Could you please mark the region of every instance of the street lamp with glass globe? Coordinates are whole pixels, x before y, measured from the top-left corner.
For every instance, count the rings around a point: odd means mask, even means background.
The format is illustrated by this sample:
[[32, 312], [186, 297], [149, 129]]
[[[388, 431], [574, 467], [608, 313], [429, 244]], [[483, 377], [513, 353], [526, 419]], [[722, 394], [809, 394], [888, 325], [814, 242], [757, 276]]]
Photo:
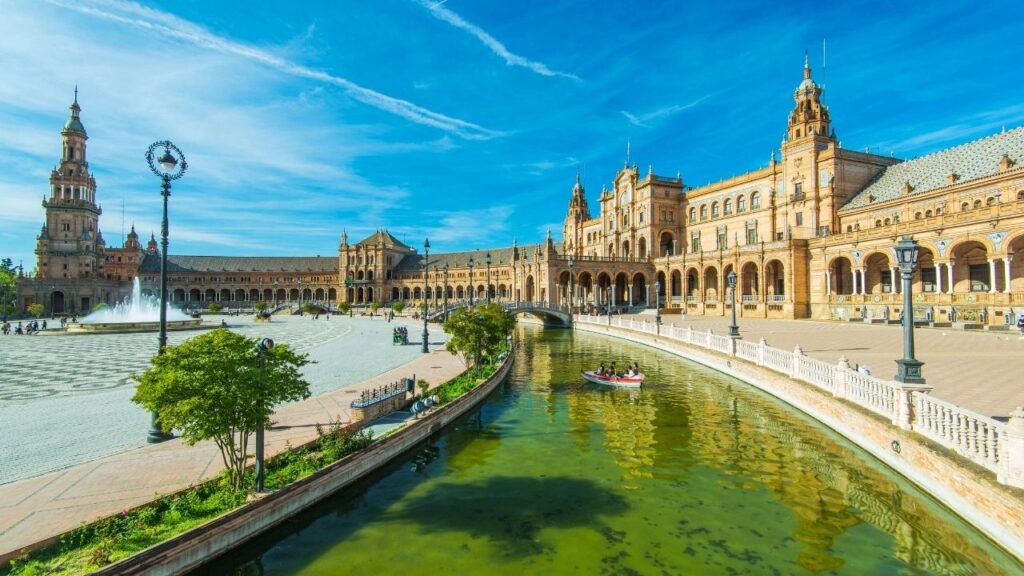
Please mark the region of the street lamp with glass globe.
[[486, 299], [486, 303], [489, 305], [491, 302], [490, 279], [491, 253], [487, 252], [485, 257], [486, 269], [486, 285], [485, 289]]
[[912, 296], [912, 276], [918, 259], [918, 247], [916, 241], [910, 236], [905, 236], [897, 242], [896, 249], [897, 258], [903, 282], [903, 321], [904, 343], [904, 358], [897, 360], [898, 370], [894, 380], [911, 384], [926, 384], [922, 374], [923, 363], [915, 358], [914, 341], [914, 322]]
[[660, 335], [660, 327], [662, 323], [662, 320], [660, 312], [661, 304], [660, 300], [661, 292], [661, 284], [659, 280], [656, 280], [655, 284], [656, 302], [656, 314], [655, 318], [656, 330]]
[[737, 281], [737, 276], [735, 272], [731, 270], [727, 276], [727, 279], [730, 290], [731, 316], [732, 321], [729, 327], [729, 336], [737, 339], [740, 335], [736, 319], [736, 297], [735, 292]]
[[423, 268], [424, 272], [423, 327], [423, 332], [422, 336], [423, 340], [422, 345], [422, 353], [429, 353], [428, 342], [429, 337], [427, 319], [428, 319], [427, 308], [426, 290], [428, 289], [428, 279], [429, 251], [430, 246], [429, 239], [425, 239], [424, 246], [424, 264]]
[[[256, 481], [255, 492], [262, 492], [264, 487], [265, 466], [264, 465], [264, 428], [262, 424], [255, 430], [255, 470]], [[261, 379], [264, 375], [266, 353], [274, 347], [274, 341], [269, 338], [262, 338], [257, 344], [257, 352]]]
[[444, 273], [444, 287], [443, 300], [444, 320], [447, 321], [448, 315], [448, 283], [449, 265], [447, 261], [446, 261], [443, 269]]
[[[161, 232], [160, 302], [158, 349], [158, 355], [162, 355], [167, 344], [167, 269], [168, 247], [168, 199], [171, 193], [171, 181], [181, 178], [187, 169], [188, 165], [182, 152], [170, 141], [159, 141], [152, 144], [147, 150], [145, 156], [151, 171], [161, 179], [161, 195], [163, 199], [163, 210]], [[171, 439], [173, 435], [161, 429], [157, 415], [154, 411], [151, 415], [151, 423], [146, 442], [155, 443]], [[163, 154], [158, 158], [154, 158], [158, 148], [163, 148]]]
[[474, 259], [470, 257], [467, 264], [469, 269], [469, 306], [473, 308], [474, 302], [474, 297], [475, 287], [473, 284], [473, 277]]

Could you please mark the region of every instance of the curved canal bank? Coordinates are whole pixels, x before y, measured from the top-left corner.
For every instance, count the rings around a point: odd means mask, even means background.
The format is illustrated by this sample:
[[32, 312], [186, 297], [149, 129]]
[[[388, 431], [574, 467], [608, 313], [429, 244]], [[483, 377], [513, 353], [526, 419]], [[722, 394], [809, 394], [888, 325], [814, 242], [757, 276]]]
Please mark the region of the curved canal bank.
[[[721, 373], [651, 348], [573, 331], [522, 328], [517, 361], [509, 379], [484, 404], [422, 448], [195, 573], [375, 574], [690, 573], [803, 573], [875, 574], [913, 572], [944, 574], [1014, 574], [1023, 570], [1020, 564], [948, 510], [845, 439], [771, 397]], [[649, 376], [650, 386], [637, 392], [583, 384], [578, 372], [601, 362], [635, 360]]]
[[[1020, 480], [1008, 471], [1020, 467], [1024, 449], [1019, 431], [930, 396], [916, 387], [882, 380], [806, 358], [798, 349], [792, 353], [768, 347], [763, 340], [756, 344], [704, 332], [686, 330], [657, 334], [653, 323], [617, 320], [610, 323], [593, 321], [576, 322], [576, 329], [626, 340], [658, 349], [696, 362], [743, 381], [795, 407], [851, 441], [931, 494], [1018, 558], [1024, 560], [1024, 497], [1019, 489], [1003, 484], [1008, 480]], [[951, 447], [976, 461], [957, 456]]]

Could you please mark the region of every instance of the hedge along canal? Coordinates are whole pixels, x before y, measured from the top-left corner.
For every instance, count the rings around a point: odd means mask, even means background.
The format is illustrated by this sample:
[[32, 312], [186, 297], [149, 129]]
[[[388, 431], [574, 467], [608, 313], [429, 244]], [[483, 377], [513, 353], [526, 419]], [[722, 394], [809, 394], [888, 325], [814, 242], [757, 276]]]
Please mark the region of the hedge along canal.
[[[735, 379], [661, 351], [604, 337], [569, 331], [522, 328], [516, 363], [509, 380], [479, 408], [424, 447], [195, 573], [200, 574], [243, 573], [304, 574], [366, 573], [389, 574], [671, 573], [803, 573], [878, 574], [910, 572], [945, 574], [1016, 574], [1023, 566], [949, 511], [846, 440], [801, 413]], [[650, 383], [641, 391], [604, 388], [582, 382], [578, 371], [611, 361], [639, 361]]]

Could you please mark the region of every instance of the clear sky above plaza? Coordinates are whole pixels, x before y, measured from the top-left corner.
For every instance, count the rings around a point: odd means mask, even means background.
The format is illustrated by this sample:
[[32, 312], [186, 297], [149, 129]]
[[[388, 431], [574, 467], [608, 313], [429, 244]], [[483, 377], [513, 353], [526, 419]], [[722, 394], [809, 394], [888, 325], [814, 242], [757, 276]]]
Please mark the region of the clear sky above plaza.
[[368, 0], [340, 2], [212, 2], [188, 0], [136, 3], [113, 0], [0, 0], [0, 254], [34, 267], [34, 239], [44, 219], [40, 202], [60, 152], [59, 134], [77, 82], [107, 245], [121, 245], [123, 231], [133, 223], [144, 237], [159, 229], [159, 181], [147, 169], [142, 153], [153, 140], [171, 139], [186, 153], [191, 168], [171, 196], [171, 253], [184, 254], [334, 255], [343, 227], [357, 240], [382, 225], [415, 247], [428, 235], [436, 250], [469, 249], [540, 240], [549, 226], [557, 237], [577, 168], [592, 200], [625, 161], [627, 139], [631, 141], [631, 162], [695, 186], [763, 166], [781, 141], [807, 49], [842, 145], [910, 158], [1023, 123], [1024, 77], [1017, 70], [1023, 26], [1011, 2], [632, 2], [456, 0]]

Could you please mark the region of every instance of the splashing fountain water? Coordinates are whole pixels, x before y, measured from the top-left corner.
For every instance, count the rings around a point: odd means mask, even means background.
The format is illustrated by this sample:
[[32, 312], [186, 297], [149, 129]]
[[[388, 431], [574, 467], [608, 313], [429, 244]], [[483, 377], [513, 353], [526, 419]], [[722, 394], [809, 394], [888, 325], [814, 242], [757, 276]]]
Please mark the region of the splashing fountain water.
[[[151, 295], [142, 295], [139, 278], [134, 277], [132, 292], [129, 297], [111, 307], [94, 312], [81, 320], [81, 324], [107, 324], [159, 322], [160, 305], [159, 298]], [[168, 305], [167, 314], [167, 321], [175, 321], [188, 320], [189, 316], [178, 309]]]

